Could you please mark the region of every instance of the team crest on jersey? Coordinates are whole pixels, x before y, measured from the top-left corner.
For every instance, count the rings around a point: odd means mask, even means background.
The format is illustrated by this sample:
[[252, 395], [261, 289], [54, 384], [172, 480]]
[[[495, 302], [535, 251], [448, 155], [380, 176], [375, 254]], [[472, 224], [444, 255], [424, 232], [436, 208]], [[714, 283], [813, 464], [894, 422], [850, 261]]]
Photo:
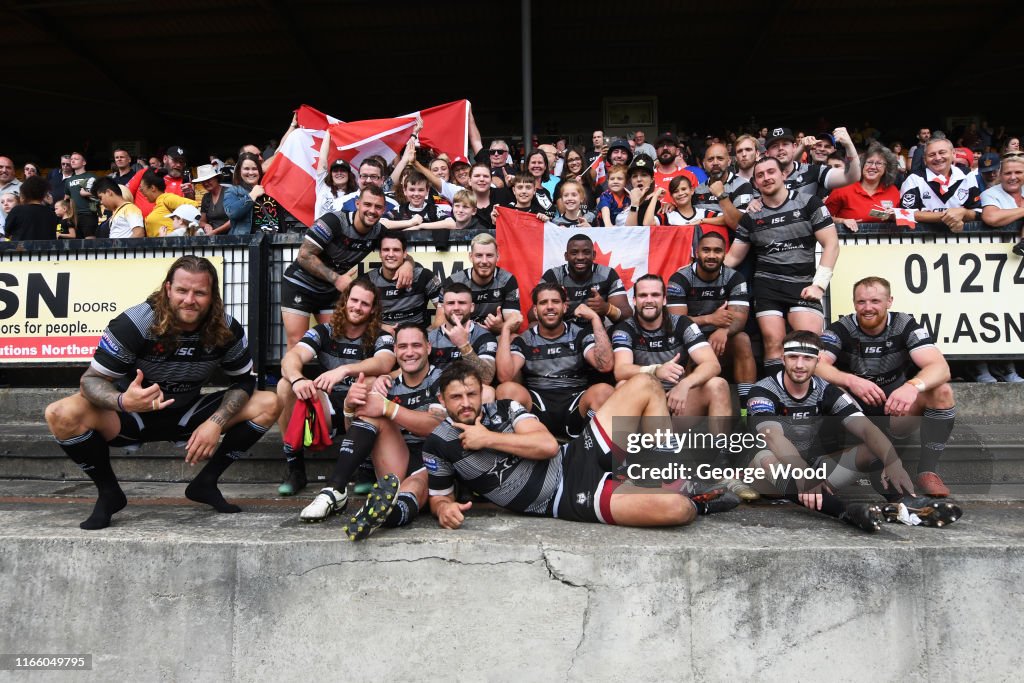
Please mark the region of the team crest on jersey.
[[577, 494], [576, 501], [578, 505], [589, 505], [590, 501], [590, 496], [589, 492], [582, 492]]
[[913, 208], [915, 203], [912, 195], [907, 194], [902, 197], [901, 203], [904, 208]]
[[301, 304], [303, 300], [301, 295], [297, 293], [294, 297], [293, 302], [297, 304]]
[[961, 202], [967, 199], [969, 193], [968, 189], [964, 188], [960, 188], [957, 192], [957, 199]]

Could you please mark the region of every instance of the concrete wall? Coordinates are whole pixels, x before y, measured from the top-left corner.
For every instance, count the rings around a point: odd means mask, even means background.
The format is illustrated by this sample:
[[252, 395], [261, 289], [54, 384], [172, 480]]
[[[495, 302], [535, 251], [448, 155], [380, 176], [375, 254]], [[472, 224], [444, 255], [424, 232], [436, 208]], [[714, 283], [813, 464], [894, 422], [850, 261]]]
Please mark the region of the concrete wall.
[[643, 531], [477, 513], [459, 533], [438, 530], [431, 519], [358, 545], [339, 540], [339, 523], [300, 527], [289, 513], [216, 516], [191, 508], [178, 513], [145, 508], [104, 532], [80, 533], [71, 523], [82, 511], [44, 510], [38, 532], [28, 531], [32, 512], [3, 512], [0, 653], [93, 653], [93, 672], [18, 674], [16, 680], [265, 681], [622, 681], [867, 680], [1015, 680], [1024, 662], [1017, 640], [1024, 610], [1019, 580], [1023, 560], [1018, 510], [1013, 543], [999, 540], [997, 513], [977, 513], [945, 531], [892, 526], [872, 537], [795, 509], [754, 509], [702, 520], [689, 529]]

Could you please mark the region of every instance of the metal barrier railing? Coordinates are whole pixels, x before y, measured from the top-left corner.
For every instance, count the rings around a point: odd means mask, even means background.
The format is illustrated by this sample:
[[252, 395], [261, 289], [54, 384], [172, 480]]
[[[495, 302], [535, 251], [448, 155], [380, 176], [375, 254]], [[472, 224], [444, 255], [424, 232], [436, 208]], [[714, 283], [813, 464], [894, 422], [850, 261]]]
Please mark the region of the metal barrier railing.
[[[296, 256], [303, 238], [300, 233], [278, 235], [222, 236], [211, 238], [169, 238], [0, 242], [0, 270], [4, 262], [93, 260], [174, 257], [186, 254], [223, 257], [224, 261], [223, 295], [226, 309], [247, 328], [253, 353], [261, 380], [265, 375], [267, 367], [279, 363], [285, 347], [284, 334], [280, 313], [280, 284], [284, 271]], [[1016, 242], [1020, 229], [1020, 222], [996, 230], [981, 223], [968, 223], [963, 232], [957, 234], [923, 225], [912, 232], [890, 224], [863, 224], [857, 233], [841, 231], [840, 238], [843, 244], [984, 243]], [[436, 244], [437, 235], [429, 231], [406, 232], [412, 253], [441, 255]], [[452, 231], [441, 249], [465, 252], [473, 236], [479, 231]]]

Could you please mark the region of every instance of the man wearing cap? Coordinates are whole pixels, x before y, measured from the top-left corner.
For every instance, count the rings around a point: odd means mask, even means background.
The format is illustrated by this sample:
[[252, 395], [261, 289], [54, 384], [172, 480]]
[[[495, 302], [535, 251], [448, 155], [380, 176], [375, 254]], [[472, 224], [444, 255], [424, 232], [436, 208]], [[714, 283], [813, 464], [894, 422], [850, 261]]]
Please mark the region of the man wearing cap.
[[910, 173], [901, 187], [900, 208], [913, 211], [915, 222], [944, 224], [952, 232], [962, 232], [965, 222], [980, 220], [980, 198], [981, 190], [974, 175], [967, 175], [953, 164], [954, 148], [948, 139], [931, 139], [924, 148], [925, 166], [924, 171]]
[[146, 237], [145, 223], [141, 211], [131, 202], [124, 199], [121, 190], [121, 185], [111, 177], [97, 179], [93, 186], [93, 192], [104, 209], [110, 213], [109, 224], [109, 235], [110, 239]]
[[[847, 169], [833, 168], [818, 162], [807, 164], [799, 163], [797, 156], [798, 149], [792, 130], [784, 127], [770, 129], [766, 144], [766, 154], [779, 160], [783, 170], [787, 189], [813, 195], [817, 194], [820, 185], [829, 190], [848, 185], [860, 179], [861, 171], [859, 158], [855, 147], [845, 127], [838, 127], [832, 133], [835, 143], [842, 145], [846, 152]], [[813, 136], [805, 136], [800, 142], [803, 149], [813, 149], [818, 142]]]
[[831, 133], [822, 133], [816, 138], [814, 143], [808, 150], [809, 155], [813, 163], [823, 164], [827, 164], [829, 156], [836, 151], [835, 140]]
[[[976, 182], [982, 190], [982, 195], [989, 188], [999, 185], [1000, 159], [998, 153], [990, 152], [982, 155], [980, 159], [976, 173], [977, 175]], [[984, 201], [984, 197], [982, 197], [982, 206], [985, 206]]]
[[[163, 156], [163, 174], [164, 186], [163, 193], [174, 195], [191, 199], [195, 199], [194, 189], [191, 182], [185, 182], [185, 173], [187, 169], [187, 161], [184, 149], [177, 145], [170, 145]], [[144, 217], [148, 217], [154, 208], [154, 203], [144, 196], [140, 196], [139, 190], [144, 174], [149, 169], [140, 169], [127, 184], [135, 199], [135, 203], [142, 212]]]
[[669, 184], [674, 177], [689, 172], [696, 180], [694, 186], [707, 182], [707, 175], [704, 170], [696, 166], [687, 166], [678, 159], [679, 147], [679, 142], [674, 134], [667, 132], [659, 136], [655, 144], [657, 155], [654, 176], [654, 183], [656, 187], [664, 189], [660, 200], [664, 204], [672, 205], [671, 195], [669, 191]]

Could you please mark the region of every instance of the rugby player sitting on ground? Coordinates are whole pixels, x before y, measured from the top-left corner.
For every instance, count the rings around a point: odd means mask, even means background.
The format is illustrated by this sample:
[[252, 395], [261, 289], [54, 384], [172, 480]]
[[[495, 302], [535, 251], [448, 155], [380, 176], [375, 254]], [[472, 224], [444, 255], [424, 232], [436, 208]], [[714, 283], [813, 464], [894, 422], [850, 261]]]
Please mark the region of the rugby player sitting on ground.
[[[504, 400], [482, 405], [480, 379], [475, 370], [461, 361], [448, 366], [439, 379], [440, 398], [449, 417], [426, 439], [422, 456], [428, 471], [431, 510], [444, 529], [459, 529], [473, 503], [458, 503], [453, 495], [456, 479], [492, 503], [515, 512], [570, 520], [634, 526], [668, 526], [689, 524], [697, 515], [729, 510], [740, 501], [722, 488], [700, 493], [692, 481], [675, 480], [656, 490], [617, 480], [611, 473], [624, 458], [624, 445], [613, 442], [610, 432], [613, 419], [623, 438], [636, 433], [644, 420], [668, 421], [668, 407], [659, 382], [644, 372], [625, 382], [597, 412], [580, 436], [561, 447], [545, 426], [516, 401]], [[665, 452], [666, 461], [673, 455]]]
[[[102, 335], [90, 368], [82, 375], [80, 393], [50, 404], [45, 411], [46, 422], [63, 450], [96, 484], [99, 494], [92, 515], [79, 525], [88, 530], [105, 528], [127, 501], [110, 463], [109, 445], [125, 446], [161, 440], [186, 442], [186, 462], [191, 465], [210, 460], [185, 490], [187, 498], [213, 506], [218, 512], [235, 513], [242, 509], [224, 500], [216, 482], [230, 464], [254, 445], [271, 428], [281, 409], [272, 392], [255, 391], [256, 379], [251, 373], [253, 363], [242, 326], [224, 311], [217, 273], [211, 261], [195, 256], [183, 256], [173, 263], [160, 287], [143, 303], [131, 307], [112, 320]], [[218, 367], [236, 381], [227, 389], [201, 396], [200, 391]]]
[[[750, 425], [765, 440], [767, 448], [754, 455], [753, 466], [763, 472], [762, 480], [771, 482], [777, 495], [870, 532], [879, 531], [883, 520], [939, 526], [955, 522], [963, 514], [957, 505], [938, 499], [915, 496], [912, 483], [892, 445], [882, 432], [867, 419], [854, 399], [839, 388], [814, 375], [822, 345], [816, 334], [797, 330], [787, 335], [783, 341], [783, 370], [758, 382], [750, 392], [747, 405]], [[879, 491], [890, 501], [883, 507], [867, 503], [847, 503], [833, 492], [859, 478], [869, 472]], [[823, 438], [835, 437], [826, 428], [839, 425], [862, 443], [834, 457], [825, 452]], [[787, 467], [806, 472], [807, 467], [820, 468], [823, 464], [827, 471], [827, 479], [797, 476]], [[825, 421], [835, 417], [835, 423]]]
[[[844, 389], [857, 398], [867, 415], [886, 419], [883, 429], [895, 438], [904, 438], [920, 426], [921, 451], [915, 487], [927, 496], [946, 497], [950, 492], [937, 473], [938, 462], [953, 429], [956, 411], [948, 364], [928, 332], [910, 314], [890, 312], [893, 301], [889, 282], [883, 278], [871, 276], [862, 279], [854, 285], [854, 313], [843, 317], [830, 325], [821, 338], [824, 348], [816, 375]], [[913, 378], [907, 378], [910, 368], [920, 368]]]

